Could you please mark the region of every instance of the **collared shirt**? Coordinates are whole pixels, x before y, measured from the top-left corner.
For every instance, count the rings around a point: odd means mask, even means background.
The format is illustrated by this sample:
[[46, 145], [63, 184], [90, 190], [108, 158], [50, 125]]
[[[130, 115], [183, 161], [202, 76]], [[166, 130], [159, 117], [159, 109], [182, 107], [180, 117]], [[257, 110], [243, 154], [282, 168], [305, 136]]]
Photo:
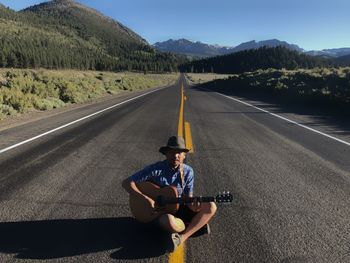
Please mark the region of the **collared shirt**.
[[189, 196], [193, 194], [193, 190], [194, 174], [193, 169], [188, 165], [184, 164], [184, 187], [182, 188], [181, 176], [179, 167], [176, 169], [171, 168], [167, 160], [165, 160], [150, 165], [132, 175], [131, 178], [134, 182], [139, 183], [145, 181], [149, 181], [154, 183], [161, 187], [166, 186], [173, 185], [171, 186], [176, 186], [179, 196], [182, 196], [182, 194]]

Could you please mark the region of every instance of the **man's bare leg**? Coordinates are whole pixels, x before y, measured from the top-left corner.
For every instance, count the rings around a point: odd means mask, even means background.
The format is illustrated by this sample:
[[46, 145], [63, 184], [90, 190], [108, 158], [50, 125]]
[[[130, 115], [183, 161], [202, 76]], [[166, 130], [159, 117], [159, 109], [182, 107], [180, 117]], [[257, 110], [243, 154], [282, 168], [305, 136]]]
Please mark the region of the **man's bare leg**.
[[180, 235], [181, 239], [181, 243], [185, 241], [193, 234], [209, 222], [209, 221], [214, 215], [217, 209], [217, 208], [214, 202], [209, 202], [211, 203], [203, 203], [201, 204], [201, 208], [196, 215], [195, 215], [190, 223], [185, 230]]
[[214, 202], [209, 203], [202, 203], [201, 208], [193, 218], [185, 230], [185, 225], [181, 219], [174, 216], [170, 214], [165, 214], [158, 218], [159, 225], [165, 230], [172, 233], [181, 233], [180, 235], [181, 243], [187, 240], [190, 236], [196, 232], [206, 224], [208, 223], [211, 218], [215, 215], [217, 208]]

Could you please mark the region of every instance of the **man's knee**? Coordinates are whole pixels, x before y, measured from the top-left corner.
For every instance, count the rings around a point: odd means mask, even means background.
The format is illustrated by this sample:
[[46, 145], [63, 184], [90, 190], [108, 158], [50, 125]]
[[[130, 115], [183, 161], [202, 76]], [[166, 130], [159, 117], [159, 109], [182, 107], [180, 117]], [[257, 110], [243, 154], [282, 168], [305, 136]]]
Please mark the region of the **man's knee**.
[[217, 207], [215, 203], [214, 202], [210, 202], [208, 203], [204, 203], [202, 204], [202, 208], [204, 213], [214, 215], [216, 213], [217, 209]]
[[214, 202], [210, 202], [209, 205], [209, 212], [212, 216], [213, 215], [216, 213], [217, 209], [217, 207], [215, 203]]
[[162, 228], [170, 232], [181, 232], [185, 229], [185, 225], [183, 221], [181, 219], [177, 218], [170, 214], [163, 214], [159, 219], [159, 223]]

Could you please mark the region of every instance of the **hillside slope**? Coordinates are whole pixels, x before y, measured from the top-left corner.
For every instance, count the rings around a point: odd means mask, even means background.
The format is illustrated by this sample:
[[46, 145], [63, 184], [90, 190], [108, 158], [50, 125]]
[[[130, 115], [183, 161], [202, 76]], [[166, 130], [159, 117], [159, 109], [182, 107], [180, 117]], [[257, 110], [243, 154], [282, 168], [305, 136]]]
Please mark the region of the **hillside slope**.
[[27, 8], [19, 12], [15, 12], [0, 5], [0, 43], [3, 47], [0, 51], [0, 66], [9, 67], [24, 67], [69, 68], [101, 70], [175, 71], [181, 58], [175, 55], [167, 54], [156, 51], [142, 38], [134, 32], [118, 22], [105, 16], [93, 9], [86, 7], [71, 0], [55, 0]]

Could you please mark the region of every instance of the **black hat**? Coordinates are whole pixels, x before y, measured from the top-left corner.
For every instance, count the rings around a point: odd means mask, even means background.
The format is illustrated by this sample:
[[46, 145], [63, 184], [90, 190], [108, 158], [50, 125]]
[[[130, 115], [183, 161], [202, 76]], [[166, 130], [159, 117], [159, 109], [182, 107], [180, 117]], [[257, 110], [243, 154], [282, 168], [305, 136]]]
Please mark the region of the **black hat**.
[[160, 148], [159, 151], [160, 152], [164, 154], [166, 154], [167, 151], [171, 149], [181, 150], [183, 152], [189, 152], [189, 149], [186, 148], [184, 139], [182, 138], [184, 137], [172, 136], [170, 137], [169, 137], [167, 145]]

